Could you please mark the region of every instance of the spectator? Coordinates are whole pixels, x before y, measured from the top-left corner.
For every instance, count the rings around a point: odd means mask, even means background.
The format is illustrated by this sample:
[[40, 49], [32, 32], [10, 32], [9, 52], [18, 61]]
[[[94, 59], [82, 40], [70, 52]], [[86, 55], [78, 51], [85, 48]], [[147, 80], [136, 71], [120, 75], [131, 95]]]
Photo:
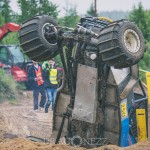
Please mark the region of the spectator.
[[[30, 83], [33, 90], [34, 107], [34, 110], [38, 110], [38, 106], [39, 106], [39, 110], [42, 110], [42, 107], [43, 109], [46, 101], [46, 95], [45, 90], [43, 77], [43, 73], [42, 68], [40, 64], [37, 63], [39, 62], [32, 61], [33, 63], [33, 65], [29, 68], [28, 73], [28, 79]], [[38, 104], [38, 99], [39, 93], [41, 93], [41, 97], [40, 104]]]
[[[53, 58], [47, 62], [50, 64], [46, 65], [41, 65], [46, 68], [44, 68], [45, 76], [44, 78], [45, 82], [45, 86], [48, 99], [46, 104], [45, 107], [45, 113], [48, 113], [48, 110], [51, 103], [52, 103], [52, 110], [54, 110], [55, 100], [57, 92], [58, 84], [57, 75], [58, 77], [58, 72], [56, 68], [56, 64], [54, 59]], [[50, 69], [46, 69], [48, 68], [49, 65], [50, 67]], [[44, 64], [46, 64], [45, 62]], [[48, 67], [45, 67], [46, 66]]]

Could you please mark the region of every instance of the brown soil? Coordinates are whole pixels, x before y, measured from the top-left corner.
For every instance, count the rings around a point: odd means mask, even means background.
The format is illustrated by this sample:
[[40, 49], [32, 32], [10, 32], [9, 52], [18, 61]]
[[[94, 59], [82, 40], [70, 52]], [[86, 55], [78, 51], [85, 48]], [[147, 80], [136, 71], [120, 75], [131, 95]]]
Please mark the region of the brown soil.
[[20, 95], [19, 96], [19, 100], [15, 103], [17, 104], [11, 104], [7, 102], [2, 103], [0, 106], [0, 130], [3, 130], [9, 133], [10, 134], [16, 135], [19, 137], [34, 136], [42, 138], [49, 138], [51, 134], [52, 128], [52, 111], [49, 111], [49, 113], [44, 113], [44, 110], [40, 112], [35, 112], [33, 109], [32, 92], [30, 91], [28, 92], [24, 92]]
[[[53, 140], [52, 142], [52, 140], [46, 143], [38, 142], [34, 142], [26, 138], [28, 136], [34, 136], [39, 138], [50, 139], [52, 131], [52, 119], [53, 113], [52, 115], [51, 107], [49, 113], [44, 113], [44, 111], [35, 112], [33, 109], [32, 92], [30, 91], [26, 91], [28, 92], [24, 92], [18, 97], [19, 99], [16, 104], [11, 104], [8, 102], [4, 102], [0, 104], [0, 150], [52, 150], [63, 150], [61, 149], [69, 150], [73, 150], [77, 149], [79, 150], [83, 150], [86, 148], [77, 148], [66, 145], [63, 139], [61, 141], [62, 144], [59, 144], [55, 145]], [[147, 142], [143, 143], [139, 143], [127, 148], [121, 148], [117, 146], [111, 145], [104, 146], [97, 148], [92, 149], [94, 150], [115, 150], [122, 149], [139, 150], [143, 150], [150, 149], [150, 142]]]

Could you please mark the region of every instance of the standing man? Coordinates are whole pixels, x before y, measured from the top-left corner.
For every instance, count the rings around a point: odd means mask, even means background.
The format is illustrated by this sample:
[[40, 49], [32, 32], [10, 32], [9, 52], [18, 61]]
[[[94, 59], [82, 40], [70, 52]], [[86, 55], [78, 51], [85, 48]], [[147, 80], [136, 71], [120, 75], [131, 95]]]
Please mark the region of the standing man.
[[[33, 90], [34, 106], [34, 110], [38, 110], [38, 106], [39, 106], [39, 110], [42, 110], [42, 107], [43, 109], [46, 101], [46, 95], [45, 91], [44, 82], [42, 74], [43, 74], [41, 65], [39, 64], [37, 63], [39, 62], [33, 61], [32, 60], [33, 64], [29, 69], [28, 72], [28, 79], [30, 83]], [[41, 94], [41, 100], [39, 105], [38, 103], [38, 97], [40, 92]]]
[[[50, 64], [46, 65], [45, 66], [45, 62], [44, 65], [41, 65], [44, 67], [45, 75], [44, 80], [45, 78], [45, 86], [47, 94], [48, 99], [46, 104], [45, 107], [45, 113], [48, 113], [48, 109], [52, 101], [52, 110], [54, 110], [55, 101], [57, 92], [58, 84], [57, 78], [58, 74], [58, 72], [56, 68], [56, 64], [54, 58], [53, 58], [47, 62]], [[47, 68], [50, 66], [50, 69]]]

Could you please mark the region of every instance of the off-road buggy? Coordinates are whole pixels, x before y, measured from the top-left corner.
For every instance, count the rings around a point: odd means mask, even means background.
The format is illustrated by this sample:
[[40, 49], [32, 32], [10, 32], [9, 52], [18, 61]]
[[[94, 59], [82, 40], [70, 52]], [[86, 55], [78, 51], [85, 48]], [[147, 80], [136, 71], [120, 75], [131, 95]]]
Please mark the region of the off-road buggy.
[[[143, 57], [145, 49], [144, 44], [144, 39], [142, 34], [138, 27], [133, 23], [127, 20], [112, 21], [104, 17], [85, 17], [80, 19], [80, 21], [75, 28], [63, 27], [59, 26], [55, 20], [48, 16], [44, 15], [40, 16], [36, 16], [22, 23], [19, 35], [20, 42], [25, 54], [35, 61], [44, 61], [56, 56], [56, 55], [60, 55], [64, 71], [61, 85], [58, 90], [53, 118], [53, 132], [52, 136], [56, 136], [56, 143], [59, 142], [60, 137], [65, 137], [67, 142], [75, 146], [83, 146], [88, 147], [99, 146], [108, 143], [124, 146], [130, 145], [147, 138], [147, 97], [141, 82], [138, 76], [138, 68], [137, 64]], [[141, 115], [143, 122], [142, 127], [140, 126], [139, 115]], [[144, 127], [141, 131], [140, 129]]]

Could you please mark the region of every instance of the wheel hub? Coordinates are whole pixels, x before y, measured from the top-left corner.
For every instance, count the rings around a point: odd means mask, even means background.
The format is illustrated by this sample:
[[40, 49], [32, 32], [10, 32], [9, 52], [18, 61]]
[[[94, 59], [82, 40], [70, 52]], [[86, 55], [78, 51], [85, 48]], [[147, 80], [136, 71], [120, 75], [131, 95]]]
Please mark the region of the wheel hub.
[[134, 53], [138, 52], [140, 47], [140, 40], [138, 35], [135, 31], [131, 29], [127, 29], [124, 34], [124, 41], [125, 45], [129, 52]]
[[[44, 38], [48, 41], [50, 45], [56, 45], [57, 43], [57, 37], [55, 33], [57, 32], [57, 29], [53, 24], [49, 23], [45, 23], [43, 26], [42, 31]], [[53, 35], [49, 37], [47, 36], [46, 35], [46, 34], [50, 34]]]

